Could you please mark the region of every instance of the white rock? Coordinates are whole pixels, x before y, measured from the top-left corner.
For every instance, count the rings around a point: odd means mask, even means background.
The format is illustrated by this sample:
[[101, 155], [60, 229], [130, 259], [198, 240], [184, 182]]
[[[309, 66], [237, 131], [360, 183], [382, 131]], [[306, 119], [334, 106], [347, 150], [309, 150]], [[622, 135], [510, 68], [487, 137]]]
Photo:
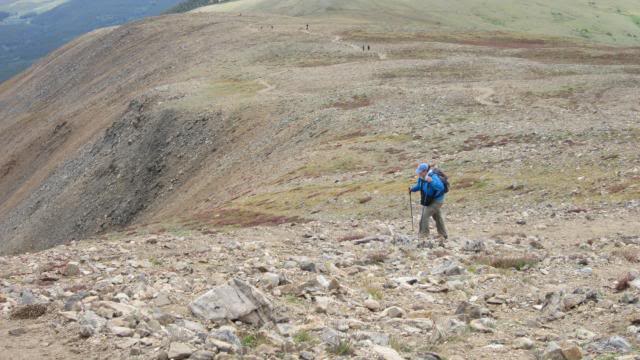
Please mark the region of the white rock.
[[134, 333], [133, 329], [125, 327], [115, 326], [110, 326], [110, 331], [117, 336], [122, 337], [131, 337]]
[[372, 345], [372, 350], [379, 356], [385, 360], [402, 360], [404, 359], [398, 352], [391, 348], [383, 346], [377, 345]]
[[368, 299], [364, 301], [364, 306], [371, 311], [375, 311], [373, 312], [380, 310], [381, 306], [379, 302], [373, 299]]
[[257, 325], [263, 324], [270, 319], [272, 306], [271, 303], [262, 292], [238, 279], [233, 279], [229, 284], [217, 286], [202, 295], [189, 305], [190, 309], [194, 315], [202, 319], [210, 321], [216, 321], [225, 319], [232, 320], [238, 320]]

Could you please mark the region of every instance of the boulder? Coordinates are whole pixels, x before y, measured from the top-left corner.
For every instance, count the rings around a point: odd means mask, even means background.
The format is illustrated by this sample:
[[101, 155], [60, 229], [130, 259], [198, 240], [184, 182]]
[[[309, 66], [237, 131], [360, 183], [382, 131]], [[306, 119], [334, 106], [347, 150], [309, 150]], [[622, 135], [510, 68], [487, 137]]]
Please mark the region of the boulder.
[[191, 312], [197, 317], [201, 319], [210, 321], [231, 320], [237, 320], [254, 325], [259, 326], [271, 321], [272, 317], [272, 304], [262, 292], [241, 280], [234, 279], [228, 284], [217, 286], [207, 292], [199, 297], [189, 305]]

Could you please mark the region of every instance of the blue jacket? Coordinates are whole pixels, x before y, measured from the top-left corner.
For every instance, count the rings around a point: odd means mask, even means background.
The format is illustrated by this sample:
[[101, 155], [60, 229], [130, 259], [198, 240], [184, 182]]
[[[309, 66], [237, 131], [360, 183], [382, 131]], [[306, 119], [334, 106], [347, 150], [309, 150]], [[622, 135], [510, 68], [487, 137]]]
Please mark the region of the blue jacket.
[[433, 173], [428, 174], [432, 178], [432, 182], [430, 183], [420, 178], [419, 177], [416, 184], [411, 188], [411, 192], [415, 192], [420, 191], [421, 187], [426, 194], [428, 198], [434, 198], [437, 203], [443, 203], [445, 198], [444, 185], [439, 177]]

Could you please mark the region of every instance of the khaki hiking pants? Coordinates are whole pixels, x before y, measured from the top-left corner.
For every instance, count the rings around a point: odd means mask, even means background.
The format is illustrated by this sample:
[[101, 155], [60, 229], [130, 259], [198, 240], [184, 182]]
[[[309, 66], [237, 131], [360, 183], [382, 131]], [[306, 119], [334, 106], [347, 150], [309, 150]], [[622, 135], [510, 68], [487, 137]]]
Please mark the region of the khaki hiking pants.
[[446, 239], [448, 236], [442, 215], [441, 208], [443, 204], [434, 201], [431, 205], [427, 206], [423, 206], [422, 213], [419, 225], [419, 235], [421, 236], [428, 237], [430, 232], [429, 229], [429, 220], [432, 216], [436, 224], [437, 231], [439, 235]]

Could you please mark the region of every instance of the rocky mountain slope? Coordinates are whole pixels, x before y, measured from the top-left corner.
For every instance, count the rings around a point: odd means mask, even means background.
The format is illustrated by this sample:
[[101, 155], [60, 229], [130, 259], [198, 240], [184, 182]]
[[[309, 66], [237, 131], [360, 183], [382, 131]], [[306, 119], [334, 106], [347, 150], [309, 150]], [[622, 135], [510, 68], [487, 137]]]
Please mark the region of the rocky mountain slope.
[[[638, 347], [638, 218], [640, 191], [639, 119], [640, 49], [504, 32], [433, 31], [399, 22], [348, 21], [344, 16], [298, 17], [241, 12], [207, 12], [172, 15], [99, 30], [71, 42], [15, 78], [0, 85], [0, 329], [0, 357], [23, 358], [196, 358], [273, 357], [316, 359], [341, 357], [398, 359], [635, 358]], [[444, 210], [451, 238], [443, 249], [414, 237], [406, 188], [414, 180], [413, 167], [425, 159], [449, 173], [452, 185]]]
[[[3, 150], [0, 156], [0, 251], [7, 253], [36, 249], [133, 224], [166, 221], [182, 216], [210, 221], [214, 213], [223, 213], [229, 224], [241, 222], [248, 211], [259, 218], [298, 217], [308, 219], [378, 216], [403, 217], [407, 202], [402, 190], [411, 180], [412, 166], [423, 158], [437, 162], [460, 182], [450, 201], [462, 207], [479, 208], [498, 202], [501, 208], [550, 202], [582, 207], [638, 198], [637, 169], [638, 110], [635, 100], [638, 81], [637, 48], [612, 48], [489, 34], [436, 35], [420, 32], [380, 32], [365, 26], [316, 22], [306, 31], [306, 20], [287, 17], [206, 13], [168, 16], [95, 32], [64, 46], [31, 69], [0, 86], [0, 138]], [[558, 172], [563, 175], [550, 187], [547, 177]], [[361, 45], [368, 44], [372, 50], [362, 51]], [[606, 160], [607, 172], [599, 165]]]

